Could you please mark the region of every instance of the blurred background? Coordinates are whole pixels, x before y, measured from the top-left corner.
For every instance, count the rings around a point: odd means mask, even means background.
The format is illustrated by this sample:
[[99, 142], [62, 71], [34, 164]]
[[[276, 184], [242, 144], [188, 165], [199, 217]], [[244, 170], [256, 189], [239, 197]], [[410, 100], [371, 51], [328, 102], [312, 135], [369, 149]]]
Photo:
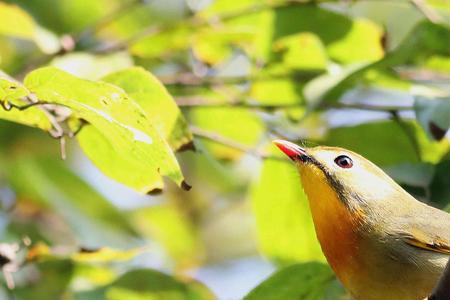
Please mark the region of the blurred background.
[[[0, 299], [240, 299], [247, 295], [247, 299], [340, 299], [346, 296], [327, 266], [316, 239], [307, 203], [296, 170], [270, 143], [274, 138], [284, 138], [306, 146], [323, 145], [339, 146], [356, 151], [380, 166], [416, 198], [448, 211], [450, 200], [450, 141], [447, 133], [450, 123], [450, 0], [344, 0], [340, 1], [226, 0], [19, 0], [0, 2], [0, 71], [21, 82], [31, 70], [51, 65], [81, 78], [98, 81], [108, 74], [137, 65], [148, 70], [163, 84], [186, 119], [191, 137], [175, 155], [187, 181], [193, 188], [187, 192], [168, 180], [162, 193], [144, 194], [122, 179], [128, 170], [112, 175], [96, 164], [80, 139], [65, 139], [63, 145], [38, 126], [22, 126], [4, 110], [0, 114], [0, 230], [1, 234], [0, 255], [3, 275]], [[159, 118], [165, 111], [156, 111], [150, 118]]]

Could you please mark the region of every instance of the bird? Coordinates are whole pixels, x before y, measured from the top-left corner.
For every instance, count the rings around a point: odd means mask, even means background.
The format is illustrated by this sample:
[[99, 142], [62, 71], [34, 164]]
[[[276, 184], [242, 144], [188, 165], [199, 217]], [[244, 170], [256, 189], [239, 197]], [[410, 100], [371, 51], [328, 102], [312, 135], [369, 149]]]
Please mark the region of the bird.
[[301, 183], [308, 200], [317, 237], [325, 257], [339, 280], [355, 300], [422, 300], [431, 294], [445, 268], [450, 256], [450, 214], [419, 201], [409, 194], [380, 168], [357, 153], [338, 147], [319, 146], [306, 148], [284, 140], [276, 140], [272, 142], [294, 162], [300, 174]]

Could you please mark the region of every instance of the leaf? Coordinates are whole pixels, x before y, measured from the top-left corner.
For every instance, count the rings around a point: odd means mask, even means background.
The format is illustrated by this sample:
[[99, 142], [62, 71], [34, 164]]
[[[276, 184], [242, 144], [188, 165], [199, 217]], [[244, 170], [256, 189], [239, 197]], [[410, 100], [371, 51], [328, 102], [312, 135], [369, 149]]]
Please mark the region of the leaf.
[[274, 33], [271, 41], [268, 41], [269, 45], [283, 37], [302, 32], [309, 32], [317, 35], [325, 46], [327, 52], [331, 59], [344, 63], [373, 61], [382, 57], [383, 51], [380, 43], [381, 33], [381, 29], [374, 23], [368, 20], [357, 19], [353, 20], [344, 15], [330, 11], [319, 6], [301, 4], [294, 6], [281, 7], [274, 10], [274, 19], [273, 21]]
[[260, 284], [244, 297], [244, 300], [267, 300], [272, 299], [295, 300], [302, 299], [313, 300], [317, 300], [331, 299], [335, 300], [345, 294], [342, 288], [335, 288], [335, 282], [332, 270], [326, 265], [314, 262], [291, 265], [276, 272]]
[[[415, 122], [404, 122], [405, 128], [410, 132], [406, 133], [395, 121], [377, 121], [354, 126], [342, 127], [334, 128], [330, 130], [322, 143], [331, 146], [336, 146], [346, 148], [362, 155], [374, 163], [378, 165], [384, 166], [410, 162], [414, 163], [418, 162], [420, 156], [424, 161], [433, 163], [439, 160], [448, 150], [448, 143], [433, 143], [424, 139], [421, 135], [421, 131]], [[419, 153], [416, 153], [416, 148], [408, 136], [408, 133], [416, 140]]]
[[188, 146], [192, 141], [192, 135], [189, 130], [187, 122], [172, 97], [158, 79], [144, 69], [139, 67], [134, 67], [108, 75], [103, 80], [120, 87], [135, 101], [140, 105], [154, 126], [163, 136], [168, 142], [174, 151]]
[[[95, 141], [81, 143], [82, 148], [91, 160], [107, 175], [144, 193], [157, 189], [162, 189], [163, 185], [161, 176], [167, 176], [181, 186], [184, 181], [180, 168], [172, 151], [161, 135], [148, 119], [144, 111], [121, 89], [108, 83], [96, 82], [80, 79], [53, 67], [46, 67], [33, 71], [25, 77], [25, 86], [39, 98], [49, 102], [69, 107], [73, 112], [73, 116], [84, 120], [94, 127], [103, 138], [98, 150]], [[128, 163], [134, 171], [138, 165], [140, 170], [146, 170], [142, 173], [127, 173], [119, 176], [116, 169], [110, 166], [116, 163], [108, 158], [120, 158], [119, 164], [124, 165]], [[87, 133], [92, 135], [92, 131]]]
[[450, 213], [450, 177], [448, 174], [450, 166], [450, 155], [446, 155], [448, 156], [435, 166], [435, 172], [434, 176], [430, 185], [431, 197], [431, 201], [436, 204], [440, 207], [447, 207]]
[[45, 54], [52, 54], [58, 52], [61, 47], [58, 37], [51, 32], [39, 26], [27, 12], [23, 10], [17, 5], [0, 2], [0, 35], [33, 41]]
[[318, 36], [312, 33], [306, 32], [301, 32], [281, 38], [274, 43], [274, 50], [277, 52], [281, 52], [283, 56], [282, 60], [282, 64], [292, 69], [301, 70], [307, 69], [308, 70], [325, 70], [328, 63], [328, 57], [324, 46]]
[[203, 257], [202, 246], [199, 234], [194, 226], [187, 216], [174, 204], [164, 204], [162, 205], [156, 205], [146, 208], [140, 208], [134, 211], [130, 214], [130, 218], [138, 231], [145, 236], [160, 243], [168, 253], [177, 263], [178, 268], [183, 268], [196, 266]]
[[124, 216], [107, 200], [100, 195], [70, 170], [60, 161], [51, 156], [43, 157], [22, 155], [24, 156], [11, 161], [7, 164], [8, 170], [8, 179], [13, 186], [16, 193], [20, 196], [41, 206], [48, 207], [61, 215], [70, 226], [83, 246], [98, 247], [108, 244], [119, 245], [129, 240], [131, 236], [136, 236], [135, 232]]
[[127, 261], [142, 253], [144, 249], [142, 248], [134, 248], [126, 250], [120, 250], [107, 247], [103, 247], [96, 249], [88, 249], [82, 248], [79, 252], [69, 253], [60, 253], [57, 248], [53, 249], [43, 243], [39, 242], [27, 251], [27, 261], [41, 261], [54, 260], [69, 259], [75, 263], [89, 263], [93, 264], [98, 263], [103, 263]]
[[19, 7], [15, 5], [2, 2], [0, 2], [0, 34], [15, 37], [27, 39], [33, 39], [35, 32], [35, 24], [32, 18], [24, 11]]
[[192, 32], [188, 26], [178, 26], [173, 29], [157, 34], [146, 37], [141, 39], [137, 42], [132, 44], [129, 50], [133, 55], [144, 58], [151, 59], [159, 59], [168, 53], [185, 49], [189, 46], [190, 33]]
[[405, 184], [411, 186], [425, 188], [429, 186], [432, 180], [435, 171], [434, 166], [428, 163], [402, 163], [404, 164], [395, 165], [384, 169], [395, 181], [401, 184]]
[[260, 249], [264, 254], [273, 259], [283, 263], [296, 261], [319, 260], [324, 260], [322, 252], [314, 231], [314, 226], [309, 208], [308, 201], [302, 189], [301, 182], [295, 167], [287, 162], [283, 161], [265, 160], [263, 166], [259, 180], [252, 186], [251, 196], [257, 227], [258, 237]]
[[205, 286], [194, 280], [180, 280], [155, 270], [147, 269], [136, 269], [126, 273], [112, 283], [104, 287], [91, 291], [77, 293], [75, 300], [87, 300], [94, 299], [99, 300], [106, 299], [111, 300], [128, 299], [132, 300], [136, 299], [175, 300], [211, 300], [216, 298]]
[[210, 65], [216, 65], [230, 58], [233, 53], [233, 45], [237, 45], [241, 44], [253, 34], [245, 29], [240, 32], [237, 30], [227, 30], [227, 28], [220, 30], [214, 29], [215, 30], [210, 29], [200, 30], [192, 37], [192, 50], [195, 56], [202, 61]]
[[[69, 285], [74, 272], [74, 264], [69, 260], [51, 260], [38, 263], [36, 265], [38, 272], [35, 270], [36, 277], [29, 281], [26, 285], [17, 287], [14, 291], [14, 294], [21, 299], [62, 299]], [[22, 272], [30, 271], [29, 269], [25, 268]]]
[[[53, 127], [46, 113], [38, 107], [31, 107], [22, 111], [12, 107], [10, 110], [6, 110], [2, 107], [0, 107], [0, 119], [2, 119], [30, 126], [39, 128], [43, 130], [48, 131]], [[27, 103], [20, 99], [26, 96], [30, 93], [24, 86], [17, 82], [11, 80], [4, 74], [0, 70], [0, 101], [3, 105], [1, 106], [7, 106], [11, 103], [21, 106]]]
[[269, 79], [265, 80], [257, 80], [252, 83], [250, 91], [250, 97], [255, 100], [262, 105], [279, 106], [287, 105], [300, 104], [304, 102], [302, 90], [303, 84], [295, 82], [295, 80], [287, 79]]
[[427, 133], [429, 137], [439, 140], [443, 139], [447, 131], [450, 127], [450, 98], [432, 99], [427, 98], [422, 96], [416, 96], [415, 98], [414, 107], [417, 119], [421, 125]]
[[322, 91], [318, 101], [337, 102], [342, 94], [348, 89], [364, 79], [366, 72], [372, 70], [385, 70], [391, 67], [405, 64], [418, 63], [433, 55], [450, 55], [450, 31], [446, 26], [432, 23], [427, 21], [423, 21], [413, 28], [409, 35], [393, 50], [387, 53], [384, 58], [369, 64], [365, 64], [360, 67], [354, 69], [354, 71], [349, 73], [340, 73], [338, 78], [333, 85], [331, 85]]
[[[252, 147], [257, 143], [263, 133], [264, 128], [262, 122], [255, 113], [244, 108], [236, 107], [198, 107], [191, 109], [189, 116], [193, 124], [209, 132], [217, 134], [247, 146]], [[203, 144], [216, 156], [225, 159], [235, 159], [241, 156], [242, 152], [213, 141], [205, 140]]]

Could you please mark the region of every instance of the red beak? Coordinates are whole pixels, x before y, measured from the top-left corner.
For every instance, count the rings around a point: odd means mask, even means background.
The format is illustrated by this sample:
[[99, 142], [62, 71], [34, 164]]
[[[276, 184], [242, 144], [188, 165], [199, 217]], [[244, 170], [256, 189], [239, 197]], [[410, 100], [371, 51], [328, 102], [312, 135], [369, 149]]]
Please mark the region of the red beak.
[[274, 140], [273, 143], [282, 151], [292, 160], [302, 160], [307, 157], [308, 157], [308, 155], [305, 150], [305, 149], [293, 143], [283, 140]]

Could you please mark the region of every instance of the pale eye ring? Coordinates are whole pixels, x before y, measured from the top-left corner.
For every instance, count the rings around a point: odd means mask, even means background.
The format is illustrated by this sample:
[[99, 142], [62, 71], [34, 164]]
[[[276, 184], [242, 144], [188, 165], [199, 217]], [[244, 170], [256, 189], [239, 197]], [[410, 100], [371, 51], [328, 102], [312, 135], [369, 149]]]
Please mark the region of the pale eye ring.
[[336, 157], [334, 161], [339, 167], [344, 168], [350, 168], [353, 166], [353, 162], [351, 158], [345, 155], [341, 155], [337, 157]]

